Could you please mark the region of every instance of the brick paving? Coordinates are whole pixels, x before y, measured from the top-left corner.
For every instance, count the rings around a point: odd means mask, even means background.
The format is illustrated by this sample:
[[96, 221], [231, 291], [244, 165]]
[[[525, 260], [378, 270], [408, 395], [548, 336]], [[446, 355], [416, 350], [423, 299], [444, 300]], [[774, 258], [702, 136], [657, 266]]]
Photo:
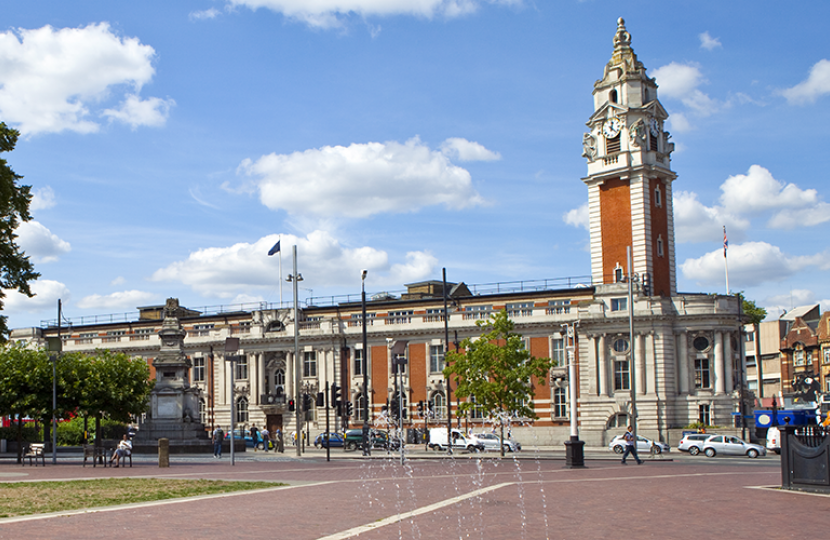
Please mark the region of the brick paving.
[[[0, 462], [0, 482], [87, 478], [141, 476], [279, 481], [291, 487], [243, 494], [135, 506], [64, 516], [24, 520], [0, 519], [0, 539], [25, 538], [99, 539], [128, 535], [134, 538], [183, 539], [223, 538], [328, 539], [352, 538], [369, 539], [409, 538], [426, 539], [561, 539], [626, 538], [697, 539], [724, 536], [733, 539], [824, 537], [830, 497], [755, 488], [780, 484], [780, 464], [775, 456], [757, 460], [722, 458], [651, 460], [642, 465], [620, 465], [618, 459], [606, 453], [587, 456], [586, 469], [568, 470], [561, 459], [544, 459], [524, 452], [521, 460], [460, 456], [455, 459], [411, 459], [402, 467], [397, 457], [363, 460], [352, 454], [346, 460], [341, 452], [329, 463], [318, 454], [300, 459], [285, 455], [244, 455], [232, 468], [227, 457], [220, 461], [202, 457], [172, 457], [170, 468], [160, 469], [151, 457], [135, 456], [133, 468], [83, 468], [78, 460], [61, 457], [58, 466], [22, 467], [7, 460]], [[351, 536], [349, 530], [379, 524], [389, 517], [392, 523]], [[474, 497], [468, 494], [492, 486], [500, 487]]]

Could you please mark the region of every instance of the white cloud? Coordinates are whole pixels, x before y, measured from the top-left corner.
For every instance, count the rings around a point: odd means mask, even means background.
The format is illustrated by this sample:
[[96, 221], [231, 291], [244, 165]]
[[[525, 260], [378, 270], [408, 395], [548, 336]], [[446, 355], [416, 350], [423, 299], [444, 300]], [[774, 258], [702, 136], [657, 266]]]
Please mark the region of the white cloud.
[[171, 99], [165, 100], [158, 98], [149, 98], [144, 100], [133, 94], [129, 94], [118, 109], [107, 109], [102, 112], [103, 115], [115, 120], [119, 120], [130, 125], [133, 130], [140, 126], [146, 126], [159, 127], [164, 125], [169, 115], [170, 108], [175, 105], [175, 101]]
[[[261, 8], [268, 9], [313, 27], [322, 28], [334, 28], [342, 26], [346, 17], [353, 15], [363, 18], [375, 16], [386, 16], [403, 15], [420, 17], [430, 19], [437, 16], [452, 18], [461, 16], [475, 12], [484, 1], [480, 0], [310, 0], [227, 0], [230, 7], [242, 6], [254, 10]], [[521, 5], [521, 0], [486, 0], [487, 3], [501, 5]]]
[[[298, 245], [298, 269], [307, 287], [314, 288], [315, 283], [329, 286], [358, 285], [361, 269], [369, 269], [367, 282], [381, 287], [392, 286], [399, 287], [402, 281], [418, 281], [432, 276], [437, 260], [428, 252], [409, 252], [405, 262], [390, 265], [388, 253], [370, 247], [346, 248], [328, 232], [317, 230], [302, 238], [289, 235], [281, 235], [281, 248], [286, 256], [290, 258], [290, 246]], [[228, 247], [204, 248], [192, 253], [184, 260], [176, 262], [155, 272], [151, 278], [155, 281], [170, 281], [179, 282], [206, 296], [230, 299], [241, 294], [251, 294], [253, 289], [273, 291], [279, 290], [278, 255], [270, 257], [266, 254], [278, 239], [278, 235], [269, 235], [253, 243], [239, 243]], [[288, 265], [284, 263], [284, 274], [289, 274]]]
[[330, 217], [364, 218], [375, 214], [394, 212], [413, 212], [425, 206], [443, 204], [452, 208], [462, 208], [483, 203], [483, 199], [473, 188], [470, 174], [467, 170], [452, 164], [443, 153], [431, 150], [416, 137], [402, 144], [397, 142], [357, 144], [312, 149], [287, 155], [269, 154], [254, 161], [244, 160], [239, 168], [239, 172], [255, 179], [261, 202], [272, 210], [284, 210], [291, 214]]
[[35, 262], [44, 263], [53, 262], [57, 260], [60, 255], [71, 251], [71, 245], [54, 234], [47, 228], [37, 221], [32, 220], [27, 222], [22, 222], [18, 227], [16, 231], [19, 237], [18, 244], [27, 255], [32, 257]]
[[[830, 256], [827, 252], [809, 256], [789, 256], [782, 252], [779, 247], [763, 242], [748, 242], [743, 244], [730, 244], [728, 252], [728, 262], [730, 287], [736, 290], [758, 285], [767, 282], [780, 282], [809, 266], [824, 268], [830, 265]], [[701, 285], [725, 283], [725, 271], [723, 250], [719, 249], [695, 259], [688, 259], [680, 266], [685, 277]]]
[[[699, 89], [698, 87], [706, 82], [700, 70], [699, 66], [693, 63], [683, 64], [673, 62], [654, 70], [652, 74], [657, 81], [661, 98], [677, 99], [693, 113], [700, 117], [708, 116], [719, 110], [720, 104]], [[685, 114], [672, 112], [671, 123], [673, 129], [680, 132], [691, 129], [691, 123]]]
[[830, 94], [830, 60], [822, 59], [811, 68], [808, 78], [795, 86], [781, 91], [781, 93], [787, 100], [791, 104], [801, 104], [812, 103], [819, 97], [823, 95]]
[[722, 194], [720, 198], [721, 204], [735, 213], [756, 214], [767, 214], [771, 211], [777, 211], [768, 222], [769, 227], [782, 229], [790, 229], [800, 226], [813, 226], [830, 220], [830, 205], [820, 200], [817, 191], [813, 189], [802, 190], [793, 183], [786, 184], [775, 179], [767, 169], [758, 165], [752, 165], [747, 174], [730, 176], [721, 186]]
[[482, 145], [476, 142], [472, 142], [462, 138], [449, 138], [441, 144], [441, 152], [451, 159], [457, 159], [460, 161], [492, 161], [501, 159], [501, 155], [497, 152], [489, 150]]
[[[9, 315], [11, 320], [15, 314], [26, 313], [36, 313], [51, 309], [57, 310], [57, 302], [60, 298], [64, 303], [68, 301], [70, 297], [69, 289], [62, 283], [51, 280], [39, 279], [30, 284], [31, 291], [36, 295], [30, 298], [13, 290], [4, 290], [6, 297], [4, 303], [4, 315]], [[10, 327], [15, 326], [10, 323]]]
[[29, 210], [33, 213], [39, 210], [52, 208], [56, 204], [54, 191], [51, 187], [48, 186], [32, 190], [32, 194], [33, 196], [30, 205]]
[[735, 241], [743, 238], [743, 232], [749, 228], [750, 224], [748, 220], [732, 214], [722, 207], [707, 207], [699, 201], [696, 194], [692, 192], [678, 191], [673, 194], [673, 203], [676, 243], [717, 241], [722, 238], [723, 233], [722, 229], [725, 225], [729, 234]]
[[563, 221], [567, 224], [576, 227], [582, 227], [587, 230], [589, 230], [589, 208], [588, 203], [586, 203], [577, 208], [572, 209], [563, 215]]
[[209, 8], [211, 9], [191, 12], [188, 17], [192, 20], [204, 20], [213, 19], [219, 16], [221, 13], [220, 11], [214, 8]]
[[[19, 29], [0, 33], [0, 116], [9, 123], [16, 124], [24, 134], [56, 132], [67, 130], [83, 133], [96, 132], [100, 126], [96, 121], [89, 119], [99, 113], [93, 109], [102, 101], [121, 91], [126, 94], [137, 93], [155, 75], [152, 63], [155, 53], [152, 47], [141, 44], [137, 38], [122, 38], [112, 32], [108, 23], [104, 22], [80, 28], [55, 29], [48, 25], [38, 29]], [[137, 98], [134, 104], [127, 99], [128, 106], [121, 116], [115, 115], [110, 118], [125, 119], [132, 123], [144, 120], [157, 123], [164, 106], [150, 99], [143, 102]]]
[[768, 316], [766, 320], [772, 320], [780, 318], [781, 315], [796, 307], [819, 304], [813, 291], [805, 289], [791, 289], [788, 293], [776, 295], [766, 298], [764, 302], [764, 306], [767, 310]]
[[722, 45], [719, 39], [711, 37], [707, 30], [707, 32], [700, 33], [699, 38], [701, 42], [701, 47], [709, 51], [722, 47]]
[[129, 290], [114, 293], [107, 295], [101, 295], [95, 294], [84, 297], [77, 303], [77, 307], [81, 309], [90, 309], [113, 310], [130, 309], [156, 301], [157, 295], [153, 293], [135, 290]]
[[121, 276], [119, 276], [110, 282], [111, 287], [112, 286], [119, 286], [125, 283], [127, 281]]

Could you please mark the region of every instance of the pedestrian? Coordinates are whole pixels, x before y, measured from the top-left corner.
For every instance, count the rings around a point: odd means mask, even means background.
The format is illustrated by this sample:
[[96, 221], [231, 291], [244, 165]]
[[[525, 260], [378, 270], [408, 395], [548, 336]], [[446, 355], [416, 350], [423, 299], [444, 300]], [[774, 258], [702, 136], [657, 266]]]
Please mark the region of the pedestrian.
[[275, 441], [276, 447], [278, 452], [282, 453], [284, 452], [284, 448], [283, 435], [281, 429], [277, 426], [275, 434]]
[[633, 455], [638, 465], [643, 463], [638, 456], [636, 445], [636, 439], [633, 433], [633, 427], [628, 425], [627, 431], [624, 436], [625, 445], [625, 449], [623, 454], [621, 463], [626, 465], [626, 459], [629, 453]]
[[254, 452], [256, 452], [258, 440], [257, 433], [258, 433], [258, 429], [256, 427], [254, 423], [250, 429], [250, 434], [252, 441]]
[[212, 434], [212, 439], [214, 451], [214, 458], [221, 458], [222, 452], [222, 445], [224, 438], [224, 433], [221, 427], [217, 425], [215, 429]]
[[260, 434], [263, 442], [263, 448], [265, 452], [268, 452], [270, 441], [270, 434], [266, 425], [260, 430]]

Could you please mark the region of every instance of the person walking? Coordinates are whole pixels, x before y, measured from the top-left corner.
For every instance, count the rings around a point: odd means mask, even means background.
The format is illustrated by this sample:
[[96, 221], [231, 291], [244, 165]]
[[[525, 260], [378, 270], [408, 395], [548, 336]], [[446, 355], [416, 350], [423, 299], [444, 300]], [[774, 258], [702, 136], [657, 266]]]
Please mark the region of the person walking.
[[212, 440], [214, 451], [214, 458], [221, 458], [222, 452], [222, 445], [224, 438], [224, 433], [221, 427], [217, 426], [212, 434]]
[[250, 428], [250, 434], [252, 441], [254, 451], [255, 453], [257, 449], [258, 439], [257, 435], [258, 431], [255, 424]]
[[637, 450], [636, 439], [633, 433], [633, 426], [628, 426], [627, 431], [624, 436], [625, 445], [625, 449], [623, 454], [621, 463], [626, 465], [626, 459], [629, 454], [632, 454], [638, 465], [643, 463], [638, 456]]
[[270, 433], [266, 425], [260, 430], [260, 434], [263, 442], [263, 448], [266, 453], [269, 449], [270, 439]]

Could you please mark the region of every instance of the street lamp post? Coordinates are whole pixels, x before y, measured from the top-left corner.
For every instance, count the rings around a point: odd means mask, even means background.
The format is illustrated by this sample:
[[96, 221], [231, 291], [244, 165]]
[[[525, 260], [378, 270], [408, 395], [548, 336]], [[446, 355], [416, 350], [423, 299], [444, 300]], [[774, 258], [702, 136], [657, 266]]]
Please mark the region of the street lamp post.
[[361, 290], [362, 316], [361, 320], [362, 332], [362, 362], [363, 384], [363, 392], [364, 404], [362, 434], [362, 450], [364, 456], [371, 456], [371, 447], [369, 433], [369, 406], [368, 383], [368, 367], [367, 358], [368, 354], [367, 345], [367, 323], [366, 304], [365, 281], [368, 271], [362, 269], [361, 278]]
[[225, 353], [224, 357], [225, 361], [230, 363], [230, 436], [230, 456], [231, 466], [235, 465], [235, 413], [235, 368], [236, 354], [239, 349], [239, 338], [229, 337], [225, 341], [224, 349]]
[[62, 315], [61, 308], [61, 300], [58, 298], [57, 338], [48, 338], [48, 349], [52, 354], [48, 355], [52, 365], [52, 465], [57, 463], [56, 453], [57, 445], [57, 426], [56, 411], [57, 407], [56, 374], [56, 365], [62, 350], [61, 325], [61, 319]]
[[301, 391], [300, 387], [301, 383], [301, 378], [300, 371], [302, 367], [299, 356], [299, 330], [298, 307], [298, 282], [304, 280], [297, 270], [297, 245], [293, 246], [293, 273], [287, 277], [287, 281], [293, 282], [293, 306], [294, 328], [294, 377], [295, 399], [295, 418], [297, 439], [296, 442], [296, 453], [297, 457], [301, 457], [302, 453], [301, 445], [302, 433]]
[[575, 324], [563, 324], [562, 327], [564, 332], [566, 359], [568, 365], [569, 401], [570, 437], [569, 441], [565, 442], [566, 450], [566, 461], [565, 468], [584, 468], [584, 442], [579, 440], [578, 431], [577, 402], [577, 378], [574, 353], [576, 344], [576, 337]]

